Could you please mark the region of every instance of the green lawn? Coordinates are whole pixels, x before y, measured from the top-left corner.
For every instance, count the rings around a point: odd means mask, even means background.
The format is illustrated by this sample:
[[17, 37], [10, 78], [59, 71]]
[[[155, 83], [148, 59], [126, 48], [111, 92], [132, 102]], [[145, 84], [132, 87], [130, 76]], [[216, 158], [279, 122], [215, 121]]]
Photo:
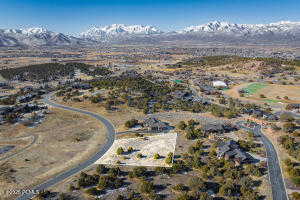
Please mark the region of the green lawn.
[[255, 94], [257, 91], [263, 88], [267, 87], [267, 84], [263, 83], [251, 83], [253, 84], [249, 84], [246, 88], [242, 89], [249, 95]]
[[276, 103], [280, 102], [280, 100], [268, 99], [264, 100], [265, 102], [270, 103]]

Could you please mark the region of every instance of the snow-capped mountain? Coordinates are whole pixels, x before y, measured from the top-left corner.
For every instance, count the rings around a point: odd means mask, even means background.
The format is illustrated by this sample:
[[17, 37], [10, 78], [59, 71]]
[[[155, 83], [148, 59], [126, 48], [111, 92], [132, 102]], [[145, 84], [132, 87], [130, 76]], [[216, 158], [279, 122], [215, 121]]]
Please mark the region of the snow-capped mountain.
[[242, 35], [246, 34], [255, 35], [268, 33], [281, 34], [283, 33], [298, 34], [300, 33], [300, 22], [281, 21], [281, 22], [266, 24], [237, 24], [233, 23], [225, 22], [214, 21], [209, 23], [197, 26], [192, 26], [188, 27], [181, 31], [178, 32], [182, 34], [187, 33], [202, 33], [225, 34]]
[[59, 46], [68, 45], [79, 44], [81, 39], [76, 38], [72, 36], [68, 36], [61, 33], [56, 33], [48, 30], [44, 28], [30, 28], [26, 29], [0, 29], [0, 46]]
[[120, 37], [136, 36], [149, 35], [158, 34], [162, 34], [163, 32], [158, 29], [157, 28], [152, 26], [136, 25], [135, 25], [114, 24], [113, 25], [102, 27], [93, 27], [85, 32], [84, 32], [80, 34], [82, 38], [85, 38], [97, 40], [105, 40], [112, 39]]
[[300, 45], [300, 22], [283, 21], [269, 24], [239, 24], [215, 21], [206, 24], [191, 26], [179, 31], [164, 32], [155, 27], [147, 25], [133, 25], [115, 24], [103, 27], [94, 27], [82, 33], [77, 37], [54, 32], [43, 28], [15, 29], [0, 29], [0, 46], [55, 46], [78, 45], [97, 45], [104, 42], [109, 43], [159, 43], [184, 41], [190, 41], [194, 43], [228, 43], [241, 44], [245, 43], [262, 44], [287, 44]]

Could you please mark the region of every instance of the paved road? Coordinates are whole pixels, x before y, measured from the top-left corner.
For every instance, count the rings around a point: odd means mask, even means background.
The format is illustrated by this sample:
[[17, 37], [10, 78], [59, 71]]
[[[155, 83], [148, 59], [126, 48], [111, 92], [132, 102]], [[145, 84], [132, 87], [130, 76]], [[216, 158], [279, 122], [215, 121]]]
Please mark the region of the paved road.
[[[55, 103], [50, 100], [49, 100], [49, 96], [45, 97], [43, 101], [47, 104], [51, 105], [51, 106], [71, 111], [77, 112], [88, 115], [98, 120], [102, 123], [103, 123], [107, 130], [108, 134], [107, 142], [99, 150], [99, 151], [87, 160], [73, 168], [66, 171], [58, 175], [31, 189], [36, 190], [44, 190], [50, 187], [55, 185], [60, 182], [76, 174], [86, 168], [92, 165], [100, 158], [101, 158], [112, 145], [114, 141], [115, 137], [115, 129], [112, 123], [108, 120], [100, 115], [87, 111], [62, 105]], [[25, 194], [17, 198], [17, 200], [25, 200], [30, 199], [35, 196], [32, 194]]]
[[288, 200], [283, 178], [281, 171], [280, 164], [278, 158], [277, 153], [273, 145], [270, 141], [261, 131], [261, 126], [259, 125], [255, 126], [253, 129], [243, 126], [241, 122], [237, 123], [240, 127], [249, 131], [252, 131], [255, 135], [260, 137], [266, 149], [267, 153], [267, 159], [269, 175], [270, 183], [271, 183], [273, 200]]

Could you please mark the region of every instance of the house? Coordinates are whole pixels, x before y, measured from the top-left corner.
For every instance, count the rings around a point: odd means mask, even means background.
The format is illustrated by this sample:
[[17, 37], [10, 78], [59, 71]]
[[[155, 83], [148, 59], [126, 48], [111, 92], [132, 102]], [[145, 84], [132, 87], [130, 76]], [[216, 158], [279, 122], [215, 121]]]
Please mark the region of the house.
[[19, 96], [16, 98], [17, 102], [21, 103], [25, 103], [33, 100], [37, 95], [36, 93], [31, 93], [21, 96]]
[[155, 118], [149, 117], [151, 118], [148, 118], [142, 123], [144, 128], [147, 128], [149, 132], [150, 131], [154, 131], [158, 132], [163, 131], [168, 129], [168, 124], [159, 120]]
[[75, 89], [79, 89], [86, 90], [93, 88], [92, 87], [90, 84], [86, 83], [75, 83], [71, 86]]
[[12, 107], [6, 106], [2, 107], [0, 107], [0, 115], [5, 115], [9, 113], [13, 110]]
[[181, 100], [185, 99], [191, 95], [186, 91], [178, 90], [173, 92], [172, 91], [171, 95], [174, 96], [175, 99], [181, 99]]
[[217, 156], [219, 159], [224, 158], [227, 160], [233, 159], [236, 163], [238, 165], [239, 165], [244, 162], [246, 162], [249, 158], [248, 154], [247, 154], [241, 149], [236, 141], [232, 140], [228, 140], [228, 141], [221, 143], [218, 147]]
[[237, 127], [229, 123], [209, 123], [202, 126], [202, 131], [206, 133], [216, 133], [220, 134], [233, 131], [237, 130]]
[[216, 81], [213, 81], [212, 83], [213, 87], [221, 88], [219, 87], [223, 88], [226, 88], [227, 86], [227, 84], [223, 81], [218, 81], [220, 80]]

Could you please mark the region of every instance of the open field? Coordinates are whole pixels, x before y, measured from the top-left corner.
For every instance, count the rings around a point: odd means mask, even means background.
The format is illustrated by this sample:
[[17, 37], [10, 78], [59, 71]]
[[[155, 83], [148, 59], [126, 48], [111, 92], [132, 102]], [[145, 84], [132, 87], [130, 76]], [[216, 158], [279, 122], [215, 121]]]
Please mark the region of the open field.
[[252, 95], [258, 92], [259, 90], [264, 88], [268, 86], [267, 85], [263, 83], [253, 83], [249, 85], [245, 88], [244, 87], [245, 92], [249, 95]]
[[[254, 83], [248, 84], [250, 83], [246, 83], [235, 86], [228, 90], [224, 91], [225, 94], [232, 97], [242, 99], [240, 100], [248, 101], [259, 104], [268, 103], [276, 107], [280, 108], [284, 107], [285, 104], [292, 103], [299, 103], [300, 101], [300, 86], [296, 85], [286, 85], [270, 84]], [[241, 89], [246, 89], [244, 90], [248, 91], [248, 96], [247, 94], [243, 97], [240, 96], [238, 91]], [[263, 97], [265, 98], [261, 98], [261, 95], [265, 96]], [[288, 97], [288, 99], [285, 98]]]
[[[16, 136], [20, 136], [32, 134], [38, 135], [37, 141], [30, 148], [5, 162], [9, 166], [12, 171], [11, 179], [1, 179], [0, 186], [1, 190], [10, 189], [20, 189], [34, 185], [47, 178], [75, 165], [88, 157], [98, 150], [100, 146], [104, 143], [106, 135], [106, 131], [102, 125], [96, 120], [84, 115], [75, 114], [72, 112], [63, 111], [58, 109], [51, 109], [53, 113], [48, 115], [44, 123], [34, 128], [20, 127], [15, 127], [9, 132]], [[6, 184], [8, 180], [11, 184]], [[5, 135], [9, 133], [5, 131]], [[35, 176], [35, 180], [31, 178]]]
[[[174, 154], [176, 143], [177, 133], [167, 133], [169, 134], [164, 134], [153, 136], [141, 137], [137, 138], [123, 139], [116, 140], [113, 145], [105, 155], [95, 163], [100, 164], [107, 164], [111, 165], [116, 164], [119, 160], [121, 165], [144, 166], [165, 166], [163, 167], [170, 166], [165, 163], [165, 159], [170, 151]], [[116, 151], [119, 147], [123, 148], [125, 152], [123, 155], [117, 155]], [[130, 153], [125, 151], [130, 147], [133, 147], [134, 151]], [[158, 159], [152, 158], [157, 153], [162, 157]], [[142, 154], [142, 158], [137, 158], [137, 154]]]

